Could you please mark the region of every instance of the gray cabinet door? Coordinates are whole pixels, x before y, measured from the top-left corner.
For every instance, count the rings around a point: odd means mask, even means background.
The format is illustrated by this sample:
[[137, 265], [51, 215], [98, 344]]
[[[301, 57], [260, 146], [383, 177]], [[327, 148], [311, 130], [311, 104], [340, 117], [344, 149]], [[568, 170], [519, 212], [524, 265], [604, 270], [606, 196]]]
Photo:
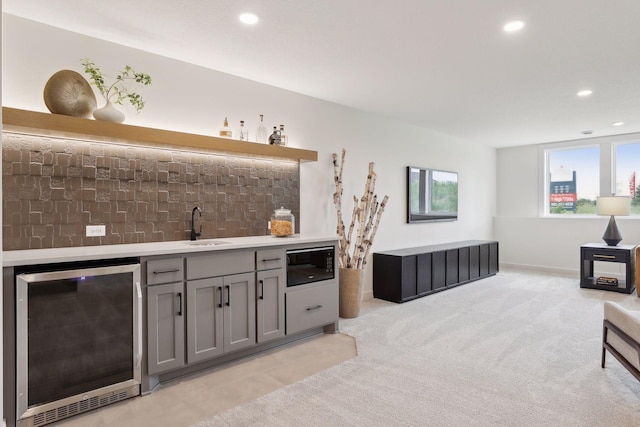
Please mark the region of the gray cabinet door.
[[257, 342], [260, 343], [285, 336], [285, 295], [286, 279], [284, 269], [280, 269], [261, 271], [257, 272], [257, 287], [256, 291], [257, 295]]
[[183, 366], [185, 362], [184, 339], [184, 315], [183, 282], [178, 282], [147, 287], [148, 353], [148, 373], [152, 375]]
[[187, 362], [192, 363], [204, 360], [222, 354], [223, 350], [223, 302], [222, 297], [223, 281], [222, 277], [187, 281]]
[[333, 282], [328, 284], [319, 286], [311, 286], [307, 288], [293, 290], [289, 287], [286, 297], [286, 308], [287, 334], [293, 334], [304, 330], [335, 323], [339, 317], [339, 309], [338, 282]]
[[255, 272], [226, 276], [223, 277], [224, 319], [224, 352], [234, 351], [251, 346], [256, 344], [256, 328], [255, 281]]

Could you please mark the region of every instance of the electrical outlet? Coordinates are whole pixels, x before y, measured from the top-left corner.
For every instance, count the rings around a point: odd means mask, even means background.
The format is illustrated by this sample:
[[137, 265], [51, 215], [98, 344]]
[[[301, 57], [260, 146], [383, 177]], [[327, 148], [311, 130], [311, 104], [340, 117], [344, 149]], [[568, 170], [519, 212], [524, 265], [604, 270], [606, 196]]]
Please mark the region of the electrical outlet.
[[105, 236], [106, 234], [106, 229], [105, 225], [87, 225], [86, 228], [86, 236], [89, 237], [96, 237]]

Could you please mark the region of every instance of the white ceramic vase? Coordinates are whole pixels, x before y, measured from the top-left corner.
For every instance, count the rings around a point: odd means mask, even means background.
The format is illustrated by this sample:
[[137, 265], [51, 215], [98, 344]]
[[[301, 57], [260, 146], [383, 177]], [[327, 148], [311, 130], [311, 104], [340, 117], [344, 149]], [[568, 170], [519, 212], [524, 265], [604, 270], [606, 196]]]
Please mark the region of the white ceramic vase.
[[97, 109], [93, 112], [93, 115], [96, 120], [108, 121], [118, 123], [122, 123], [125, 119], [125, 115], [114, 107], [110, 101], [108, 101], [104, 107]]

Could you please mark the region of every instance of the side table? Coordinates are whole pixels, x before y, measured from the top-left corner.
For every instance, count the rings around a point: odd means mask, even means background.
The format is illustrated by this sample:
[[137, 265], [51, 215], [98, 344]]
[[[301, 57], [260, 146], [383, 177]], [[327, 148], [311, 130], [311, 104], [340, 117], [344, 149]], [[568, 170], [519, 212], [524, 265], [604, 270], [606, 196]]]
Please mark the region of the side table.
[[[605, 290], [629, 294], [635, 289], [635, 245], [627, 245], [609, 246], [605, 244], [595, 243], [589, 243], [581, 246], [580, 251], [580, 287], [585, 288]], [[594, 277], [594, 262], [605, 262], [620, 263], [625, 265], [625, 278], [618, 281], [617, 285], [597, 284], [598, 276]]]

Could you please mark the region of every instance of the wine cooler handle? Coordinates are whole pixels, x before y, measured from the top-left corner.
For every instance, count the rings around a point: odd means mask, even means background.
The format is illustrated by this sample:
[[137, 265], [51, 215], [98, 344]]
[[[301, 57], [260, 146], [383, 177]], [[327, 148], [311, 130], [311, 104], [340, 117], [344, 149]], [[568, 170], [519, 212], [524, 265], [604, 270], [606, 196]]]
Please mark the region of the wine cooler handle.
[[140, 368], [142, 360], [143, 352], [143, 345], [142, 340], [143, 335], [142, 328], [143, 323], [142, 318], [142, 296], [141, 285], [139, 281], [137, 281], [136, 284], [137, 311], [137, 342], [136, 367]]

